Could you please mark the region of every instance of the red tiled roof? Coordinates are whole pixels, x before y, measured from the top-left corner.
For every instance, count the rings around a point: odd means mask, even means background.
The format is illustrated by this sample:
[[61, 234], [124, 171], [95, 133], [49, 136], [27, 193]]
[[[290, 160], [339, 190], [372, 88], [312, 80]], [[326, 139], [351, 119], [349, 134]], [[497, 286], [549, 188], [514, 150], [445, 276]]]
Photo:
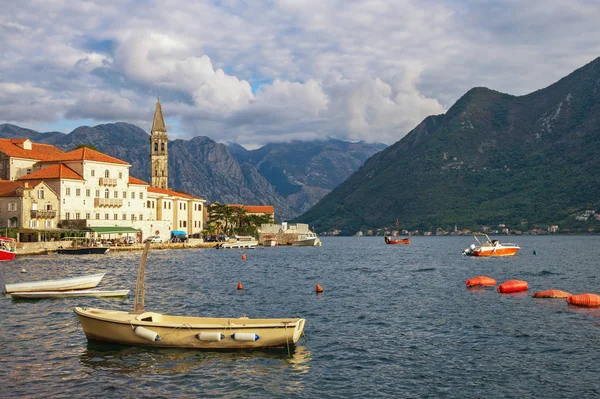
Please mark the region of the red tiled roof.
[[51, 145], [32, 143], [32, 150], [26, 150], [18, 146], [17, 144], [22, 143], [28, 139], [0, 139], [0, 152], [10, 157], [39, 160], [46, 160], [60, 156], [60, 154], [64, 154], [64, 152], [58, 148]]
[[67, 179], [84, 180], [83, 177], [65, 165], [63, 164], [54, 164], [38, 171], [32, 173], [24, 176], [19, 179], [19, 181], [26, 180], [40, 180], [63, 179]]
[[272, 206], [255, 206], [251, 205], [235, 204], [226, 204], [230, 207], [235, 208], [244, 207], [248, 213], [274, 213], [274, 207]]
[[10, 197], [15, 196], [16, 190], [18, 188], [22, 188], [24, 183], [7, 180], [0, 180], [0, 197]]
[[129, 184], [144, 185], [149, 185], [148, 183], [139, 179], [135, 178], [131, 176], [129, 176], [129, 180], [128, 182]]
[[82, 147], [72, 151], [58, 155], [47, 161], [54, 161], [58, 162], [67, 161], [82, 160], [102, 162], [107, 163], [111, 163], [125, 165], [129, 165], [129, 163], [107, 155], [102, 153], [86, 147]]
[[168, 195], [172, 196], [176, 196], [189, 199], [198, 199], [198, 197], [195, 197], [189, 194], [182, 192], [174, 191], [172, 190], [155, 187], [148, 187], [148, 192], [152, 192], [155, 193]]

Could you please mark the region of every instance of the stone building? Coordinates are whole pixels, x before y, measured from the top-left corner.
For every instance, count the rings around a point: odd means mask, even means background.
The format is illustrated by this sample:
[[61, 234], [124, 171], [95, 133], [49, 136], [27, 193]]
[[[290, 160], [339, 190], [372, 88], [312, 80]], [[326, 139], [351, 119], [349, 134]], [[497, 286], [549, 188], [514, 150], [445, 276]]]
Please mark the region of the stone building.
[[151, 170], [151, 186], [166, 189], [168, 188], [168, 141], [167, 130], [164, 121], [160, 101], [157, 100], [150, 138], [151, 150], [150, 160]]

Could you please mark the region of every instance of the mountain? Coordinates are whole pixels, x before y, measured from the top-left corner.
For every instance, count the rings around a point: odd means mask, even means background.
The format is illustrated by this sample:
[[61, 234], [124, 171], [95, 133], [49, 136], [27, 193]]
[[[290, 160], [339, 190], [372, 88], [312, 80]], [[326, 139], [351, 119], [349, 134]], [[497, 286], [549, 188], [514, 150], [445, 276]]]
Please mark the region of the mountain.
[[522, 96], [514, 96], [483, 88], [472, 88], [444, 114], [428, 117], [400, 141], [369, 158], [362, 167], [296, 221], [311, 223], [320, 231], [338, 229], [351, 235], [358, 230], [392, 226], [398, 218], [402, 228], [430, 230], [440, 227], [445, 229], [455, 225], [471, 228], [487, 225], [507, 224], [514, 229], [526, 224], [569, 223], [577, 213], [587, 209], [597, 210], [600, 206], [600, 119], [600, 57], [547, 88]]
[[[287, 220], [305, 211], [354, 171], [371, 155], [386, 146], [382, 144], [351, 143], [329, 140], [310, 143], [294, 142], [250, 151], [235, 143], [227, 145], [217, 143], [207, 137], [196, 137], [189, 140], [169, 140], [169, 187], [205, 198], [210, 202], [231, 203], [242, 203], [254, 205], [274, 205], [277, 219]], [[82, 126], [67, 134], [56, 132], [42, 133], [8, 124], [0, 124], [0, 137], [9, 138], [26, 137], [36, 142], [51, 144], [68, 151], [82, 144], [93, 144], [99, 151], [131, 163], [130, 175], [150, 182], [149, 143], [149, 134], [135, 125], [124, 123], [98, 125], [94, 127]], [[276, 168], [284, 168], [280, 179]], [[311, 173], [311, 177], [304, 177], [302, 173]], [[283, 177], [288, 179], [289, 183], [284, 182]], [[293, 156], [300, 152], [302, 156]]]

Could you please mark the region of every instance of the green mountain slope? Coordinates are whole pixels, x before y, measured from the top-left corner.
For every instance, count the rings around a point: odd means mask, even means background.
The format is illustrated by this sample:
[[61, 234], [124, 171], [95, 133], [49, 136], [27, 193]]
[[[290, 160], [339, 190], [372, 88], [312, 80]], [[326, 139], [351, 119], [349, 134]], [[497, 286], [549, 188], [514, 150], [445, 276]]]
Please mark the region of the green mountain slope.
[[484, 88], [475, 88], [469, 91], [450, 108], [446, 114], [428, 117], [403, 139], [367, 160], [361, 168], [297, 220], [309, 223], [321, 231], [339, 229], [346, 233], [353, 233], [360, 229], [392, 226], [398, 218], [403, 228], [428, 229], [453, 226], [470, 227], [503, 223], [517, 228], [523, 220], [529, 223], [563, 223], [575, 212], [584, 209], [597, 209], [600, 204], [600, 126], [600, 57], [549, 87], [524, 96], [512, 96]]

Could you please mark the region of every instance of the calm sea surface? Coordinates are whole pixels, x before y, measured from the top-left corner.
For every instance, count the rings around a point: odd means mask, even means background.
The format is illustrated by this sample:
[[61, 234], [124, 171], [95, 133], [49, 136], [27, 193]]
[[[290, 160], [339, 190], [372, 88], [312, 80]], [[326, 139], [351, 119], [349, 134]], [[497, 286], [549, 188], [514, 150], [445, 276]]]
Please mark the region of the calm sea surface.
[[[513, 258], [481, 259], [461, 256], [461, 251], [473, 242], [471, 237], [414, 237], [411, 245], [386, 246], [381, 238], [324, 238], [322, 247], [275, 247], [247, 251], [248, 260], [241, 260], [241, 250], [221, 251], [212, 249], [158, 250], [150, 253], [147, 267], [146, 310], [183, 315], [271, 317], [303, 316], [307, 319], [305, 335], [291, 358], [285, 353], [259, 352], [211, 352], [129, 347], [88, 343], [72, 309], [77, 306], [132, 310], [134, 298], [118, 299], [80, 298], [26, 301], [0, 296], [0, 397], [172, 398], [303, 397], [309, 398], [368, 397], [576, 398], [600, 396], [600, 310], [575, 308], [558, 299], [531, 299], [532, 292], [556, 288], [574, 293], [599, 292], [600, 236], [498, 237], [519, 244], [523, 249]], [[141, 251], [94, 256], [31, 256], [0, 265], [0, 281], [9, 282], [65, 277], [106, 271], [100, 289], [129, 288], [133, 293]], [[465, 279], [484, 274], [498, 280], [521, 279], [530, 282], [528, 293], [500, 295], [494, 289], [466, 290]], [[324, 287], [323, 295], [315, 295], [316, 282]], [[244, 286], [244, 291], [236, 291], [238, 279]]]

